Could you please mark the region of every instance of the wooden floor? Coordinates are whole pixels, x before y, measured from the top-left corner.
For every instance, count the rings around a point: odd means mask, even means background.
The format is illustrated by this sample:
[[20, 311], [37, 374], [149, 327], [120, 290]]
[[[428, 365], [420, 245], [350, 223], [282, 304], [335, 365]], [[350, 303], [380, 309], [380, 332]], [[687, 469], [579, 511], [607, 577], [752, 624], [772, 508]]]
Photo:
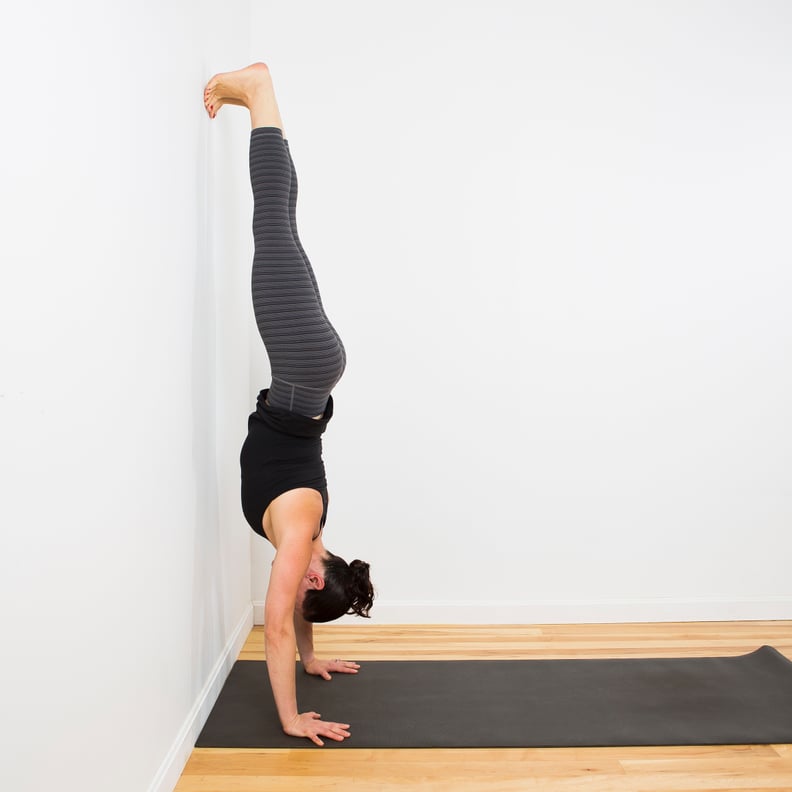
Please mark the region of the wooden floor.
[[[723, 792], [727, 790], [792, 792], [792, 745], [751, 745], [747, 746], [514, 749], [378, 749], [310, 750], [195, 749], [174, 792], [288, 792], [339, 790], [390, 792], [418, 789], [457, 792], [581, 789], [591, 792]], [[670, 656], [675, 657], [740, 655], [769, 643], [792, 660], [792, 622], [788, 621], [594, 625], [432, 626], [318, 625], [315, 629], [316, 654], [360, 661], [380, 659], [502, 659]], [[263, 627], [252, 630], [239, 659], [264, 659]]]

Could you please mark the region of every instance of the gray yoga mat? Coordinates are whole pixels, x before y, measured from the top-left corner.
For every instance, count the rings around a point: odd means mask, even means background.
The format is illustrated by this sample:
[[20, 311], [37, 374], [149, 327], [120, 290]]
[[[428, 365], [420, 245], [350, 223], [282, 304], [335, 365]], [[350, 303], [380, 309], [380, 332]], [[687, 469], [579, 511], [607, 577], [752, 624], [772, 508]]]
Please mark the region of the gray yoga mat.
[[[325, 739], [326, 748], [419, 748], [684, 745], [792, 743], [792, 662], [768, 645], [751, 653], [733, 657], [554, 660], [430, 661], [364, 661], [357, 675], [334, 674], [331, 682], [304, 673], [298, 664], [297, 691], [301, 711], [317, 711], [327, 720], [350, 723], [352, 736], [341, 743]], [[199, 747], [282, 748], [313, 748], [311, 741], [289, 737], [282, 732], [273, 702], [264, 661], [236, 661], [195, 746]]]

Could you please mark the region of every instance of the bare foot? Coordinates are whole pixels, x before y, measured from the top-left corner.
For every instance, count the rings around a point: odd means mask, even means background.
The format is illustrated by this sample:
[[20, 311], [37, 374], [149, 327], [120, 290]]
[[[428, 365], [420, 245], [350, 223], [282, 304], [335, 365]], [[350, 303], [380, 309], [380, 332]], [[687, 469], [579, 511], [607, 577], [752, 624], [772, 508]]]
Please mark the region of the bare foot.
[[266, 92], [272, 92], [272, 85], [268, 67], [265, 63], [258, 62], [240, 70], [216, 74], [207, 84], [204, 90], [204, 104], [210, 118], [215, 118], [219, 109], [225, 104], [243, 106], [250, 109], [252, 104]]

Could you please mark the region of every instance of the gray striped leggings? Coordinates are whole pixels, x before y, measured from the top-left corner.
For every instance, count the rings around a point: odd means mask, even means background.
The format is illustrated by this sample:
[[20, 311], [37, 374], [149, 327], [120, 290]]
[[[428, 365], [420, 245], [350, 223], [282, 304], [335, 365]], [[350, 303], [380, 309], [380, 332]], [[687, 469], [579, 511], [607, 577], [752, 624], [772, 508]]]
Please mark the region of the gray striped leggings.
[[306, 416], [314, 417], [323, 414], [331, 391], [342, 375], [346, 364], [346, 354], [341, 340], [325, 314], [313, 270], [298, 237], [296, 224], [297, 176], [287, 141], [278, 127], [261, 127], [251, 130], [249, 165], [254, 202], [253, 231], [255, 245], [252, 272], [252, 296], [256, 322], [269, 358], [272, 378], [267, 399], [270, 405]]

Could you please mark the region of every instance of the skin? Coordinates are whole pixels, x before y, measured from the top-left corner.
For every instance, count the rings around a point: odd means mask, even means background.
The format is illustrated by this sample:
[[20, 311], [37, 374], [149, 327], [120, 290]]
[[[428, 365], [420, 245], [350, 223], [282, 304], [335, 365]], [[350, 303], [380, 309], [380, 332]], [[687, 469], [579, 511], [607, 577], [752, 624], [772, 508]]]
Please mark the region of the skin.
[[[349, 724], [323, 721], [317, 712], [299, 712], [296, 697], [295, 658], [297, 650], [306, 672], [330, 680], [332, 673], [358, 673], [359, 664], [347, 661], [319, 659], [314, 653], [312, 624], [302, 618], [302, 604], [307, 590], [324, 588], [324, 559], [327, 554], [321, 539], [320, 528], [323, 505], [320, 493], [314, 489], [298, 488], [282, 494], [270, 504], [263, 518], [263, 530], [276, 549], [265, 604], [265, 636], [268, 673], [282, 729], [289, 735], [308, 738], [318, 745], [323, 745], [322, 737], [340, 741], [350, 736]], [[256, 63], [244, 69], [215, 75], [204, 89], [204, 103], [209, 117], [214, 119], [221, 106], [228, 104], [246, 107], [250, 111], [251, 127], [284, 127], [278, 108], [268, 67], [263, 63]]]

